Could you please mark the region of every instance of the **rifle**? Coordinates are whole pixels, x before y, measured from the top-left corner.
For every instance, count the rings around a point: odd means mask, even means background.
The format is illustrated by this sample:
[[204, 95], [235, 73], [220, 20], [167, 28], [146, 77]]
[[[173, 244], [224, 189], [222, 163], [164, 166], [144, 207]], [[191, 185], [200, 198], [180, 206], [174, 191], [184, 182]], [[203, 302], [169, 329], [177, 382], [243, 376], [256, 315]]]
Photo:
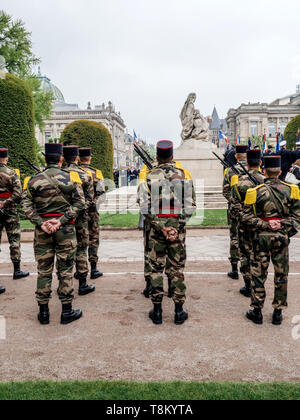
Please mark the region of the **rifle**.
[[152, 162], [153, 160], [153, 159], [149, 154], [143, 147], [139, 146], [140, 148], [144, 153], [149, 161]]
[[213, 154], [221, 163], [225, 169], [231, 168], [233, 172], [237, 175], [241, 175], [241, 173], [234, 165], [229, 162], [226, 162], [222, 159], [214, 152], [213, 153]]
[[238, 163], [243, 170], [245, 175], [247, 175], [251, 182], [256, 186], [262, 185], [261, 184], [261, 182], [260, 182], [251, 174], [250, 173], [244, 165], [243, 163], [239, 162]]
[[136, 143], [134, 145], [134, 149], [135, 151], [140, 157], [149, 170], [152, 170], [153, 168], [153, 167], [146, 154], [144, 150]]
[[24, 161], [29, 165], [31, 169], [35, 171], [37, 173], [41, 172], [40, 171], [40, 169], [29, 161], [25, 156], [21, 156]]

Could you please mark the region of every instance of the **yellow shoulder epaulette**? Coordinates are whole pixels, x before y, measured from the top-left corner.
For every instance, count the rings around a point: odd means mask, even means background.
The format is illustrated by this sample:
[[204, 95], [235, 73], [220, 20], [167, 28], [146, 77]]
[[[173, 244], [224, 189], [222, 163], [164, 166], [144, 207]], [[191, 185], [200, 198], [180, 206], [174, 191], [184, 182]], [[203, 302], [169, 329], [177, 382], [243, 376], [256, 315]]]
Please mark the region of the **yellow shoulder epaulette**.
[[282, 184], [287, 186], [291, 188], [291, 197], [289, 198], [296, 200], [300, 200], [300, 193], [298, 185], [289, 184], [281, 181]]
[[140, 172], [139, 179], [139, 183], [141, 184], [145, 182], [146, 182], [148, 174], [149, 174], [149, 170], [146, 165], [144, 165], [141, 170]]
[[224, 171], [224, 177], [228, 174], [229, 170], [229, 168], [226, 168]]
[[258, 189], [260, 189], [265, 184], [261, 184], [263, 185], [257, 186], [258, 187], [248, 189], [246, 196], [245, 203], [243, 204], [248, 205], [252, 205], [256, 204], [257, 200], [257, 193]]
[[70, 181], [74, 183], [78, 183], [78, 184], [82, 185], [82, 182], [78, 173], [79, 172], [73, 171], [68, 172], [70, 173]]
[[96, 178], [99, 180], [104, 180], [103, 174], [101, 170], [97, 169], [96, 172]]
[[81, 167], [79, 168], [86, 173], [92, 178], [93, 178], [93, 173], [89, 170], [85, 168]]
[[192, 180], [192, 176], [189, 170], [184, 170], [185, 178], [187, 180]]
[[233, 175], [231, 179], [231, 188], [232, 188], [237, 185], [238, 185], [239, 181], [239, 176], [237, 175]]
[[31, 177], [29, 176], [25, 178], [23, 188], [24, 191], [27, 189], [29, 182], [31, 179]]
[[16, 173], [19, 178], [20, 178], [21, 174], [19, 169], [13, 169]]
[[179, 161], [175, 161], [175, 167], [176, 169], [180, 169], [183, 170], [183, 166], [182, 165]]

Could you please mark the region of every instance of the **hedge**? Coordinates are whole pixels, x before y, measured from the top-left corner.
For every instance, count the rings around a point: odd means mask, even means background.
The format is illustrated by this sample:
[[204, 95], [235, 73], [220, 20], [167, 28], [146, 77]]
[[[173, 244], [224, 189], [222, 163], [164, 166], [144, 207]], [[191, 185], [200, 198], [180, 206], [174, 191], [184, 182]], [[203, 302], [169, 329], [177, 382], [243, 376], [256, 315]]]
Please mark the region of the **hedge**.
[[82, 120], [78, 120], [71, 123], [67, 126], [65, 128], [61, 135], [60, 142], [65, 145], [77, 145], [81, 147], [91, 147], [93, 156], [92, 162], [92, 166], [103, 171], [104, 178], [109, 179], [113, 179], [113, 144], [111, 135], [108, 129], [103, 124], [92, 121]]
[[9, 165], [11, 167], [20, 169], [23, 175], [33, 173], [21, 156], [26, 156], [32, 163], [37, 164], [37, 155], [35, 135], [34, 109], [32, 93], [26, 83], [12, 75], [7, 74], [5, 79], [0, 79], [0, 146], [7, 147], [9, 151], [10, 158]]
[[288, 123], [284, 134], [284, 138], [287, 142], [287, 148], [291, 150], [295, 149], [296, 145], [298, 128], [300, 132], [300, 115], [299, 115], [295, 117]]

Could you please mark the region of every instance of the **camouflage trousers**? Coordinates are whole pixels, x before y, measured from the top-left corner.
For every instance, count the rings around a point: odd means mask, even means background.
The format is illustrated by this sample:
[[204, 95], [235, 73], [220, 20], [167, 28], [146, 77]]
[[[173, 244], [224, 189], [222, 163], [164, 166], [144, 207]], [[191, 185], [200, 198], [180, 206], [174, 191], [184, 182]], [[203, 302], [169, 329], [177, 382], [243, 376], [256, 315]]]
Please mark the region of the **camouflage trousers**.
[[92, 263], [92, 262], [97, 263], [99, 258], [98, 257], [98, 253], [100, 242], [100, 226], [99, 213], [95, 210], [94, 212], [90, 212], [88, 216], [88, 221], [89, 241], [88, 248], [89, 262]]
[[42, 304], [48, 303], [52, 293], [52, 283], [55, 258], [56, 256], [59, 284], [58, 293], [60, 300], [64, 303], [72, 302], [74, 297], [73, 280], [73, 271], [76, 253], [76, 237], [75, 228], [72, 224], [63, 227], [53, 235], [48, 235], [39, 228], [35, 228], [35, 233], [34, 246], [35, 256], [38, 266], [38, 273], [36, 297], [38, 302]]
[[245, 284], [249, 286], [251, 285], [252, 276], [251, 273], [251, 262], [253, 259], [253, 242], [252, 233], [244, 226], [240, 224], [239, 227], [239, 236], [238, 234], [239, 242], [240, 259], [241, 265], [241, 272], [243, 276]]
[[230, 208], [228, 211], [228, 222], [230, 230], [230, 257], [229, 259], [232, 264], [236, 264], [240, 261], [239, 242], [239, 220], [235, 218], [232, 217], [230, 213]]
[[275, 291], [273, 303], [274, 309], [283, 309], [287, 307], [287, 296], [289, 265], [289, 245], [290, 241], [287, 235], [280, 232], [276, 233], [272, 232], [264, 232], [256, 235], [253, 243], [254, 249], [254, 259], [252, 263], [252, 285], [253, 289], [252, 294], [252, 308], [263, 308], [265, 303], [266, 295], [265, 284], [267, 280], [269, 266], [271, 261], [273, 262], [275, 273], [274, 284], [275, 282]]
[[11, 211], [0, 217], [0, 245], [2, 241], [2, 233], [5, 228], [7, 235], [10, 246], [10, 251], [11, 261], [14, 263], [21, 261], [21, 247], [20, 243], [21, 239], [20, 230], [20, 223], [19, 216], [17, 210]]
[[[150, 259], [150, 255], [151, 249], [149, 248], [150, 232], [150, 224], [145, 221], [144, 224], [144, 271], [145, 281], [151, 280], [151, 272]], [[172, 267], [169, 259], [167, 257], [166, 261], [165, 275], [169, 278], [167, 279], [171, 279]]]
[[163, 283], [165, 270], [168, 266], [168, 275], [171, 282], [171, 289], [172, 297], [175, 303], [184, 304], [186, 297], [186, 286], [184, 282], [184, 272], [186, 260], [186, 228], [182, 226], [179, 230], [179, 237], [177, 241], [173, 243], [167, 241], [162, 232], [158, 232], [155, 228], [151, 226], [149, 234], [149, 265], [150, 269], [149, 275], [152, 287], [151, 296], [153, 303], [161, 303], [163, 299], [164, 293]]
[[88, 257], [89, 232], [88, 227], [88, 218], [86, 212], [78, 217], [75, 224], [76, 232], [77, 243], [76, 262], [76, 271], [80, 280], [86, 280], [89, 272]]

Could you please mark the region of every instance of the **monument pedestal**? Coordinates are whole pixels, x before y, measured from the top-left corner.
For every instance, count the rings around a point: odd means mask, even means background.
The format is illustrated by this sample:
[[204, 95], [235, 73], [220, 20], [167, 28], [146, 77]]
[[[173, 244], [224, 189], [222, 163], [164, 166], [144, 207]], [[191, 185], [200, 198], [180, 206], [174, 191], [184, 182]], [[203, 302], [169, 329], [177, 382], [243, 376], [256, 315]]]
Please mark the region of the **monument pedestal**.
[[180, 147], [175, 150], [174, 155], [175, 160], [182, 162], [183, 168], [190, 171], [192, 175], [195, 185], [197, 180], [204, 180], [204, 186], [221, 186], [223, 183], [223, 176], [224, 172], [223, 167], [216, 157], [211, 153], [215, 152], [222, 157], [222, 155], [217, 147], [210, 142], [192, 139], [190, 139], [182, 143]]

